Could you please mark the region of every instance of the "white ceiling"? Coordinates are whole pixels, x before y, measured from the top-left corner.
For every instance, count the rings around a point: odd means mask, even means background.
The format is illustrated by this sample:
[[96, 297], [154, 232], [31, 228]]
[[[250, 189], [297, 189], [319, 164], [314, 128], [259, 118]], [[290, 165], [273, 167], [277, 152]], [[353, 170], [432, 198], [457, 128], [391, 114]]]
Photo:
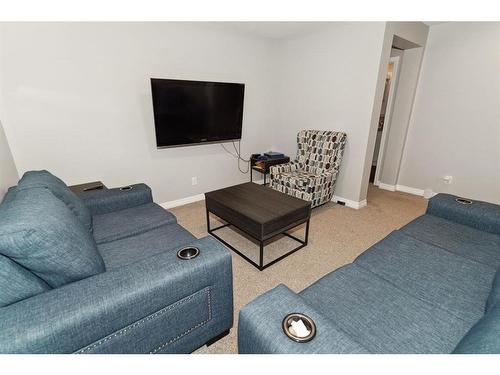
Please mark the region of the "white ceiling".
[[218, 25], [243, 32], [267, 38], [277, 39], [284, 38], [316, 30], [322, 28], [331, 23], [332, 22], [222, 22]]
[[[262, 37], [274, 39], [278, 39], [290, 37], [297, 35], [302, 34], [321, 29], [335, 22], [330, 22], [216, 22], [217, 26], [231, 29], [231, 30]], [[424, 21], [423, 23], [430, 27], [444, 22], [428, 21]]]
[[443, 21], [423, 21], [423, 23], [430, 27], [436, 25], [444, 23]]

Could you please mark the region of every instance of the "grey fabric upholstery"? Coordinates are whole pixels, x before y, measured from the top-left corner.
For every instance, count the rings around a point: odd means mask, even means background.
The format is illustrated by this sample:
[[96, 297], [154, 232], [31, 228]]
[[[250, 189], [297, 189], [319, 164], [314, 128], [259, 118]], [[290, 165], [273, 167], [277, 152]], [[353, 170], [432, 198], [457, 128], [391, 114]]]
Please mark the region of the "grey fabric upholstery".
[[127, 237], [143, 233], [149, 230], [168, 224], [177, 222], [175, 216], [158, 205], [154, 203], [149, 203], [121, 210], [99, 215], [94, 215], [93, 220], [94, 230], [93, 234], [97, 243], [100, 244], [121, 239]]
[[443, 249], [418, 240], [406, 235], [400, 231], [396, 231], [366, 251], [356, 259], [354, 263], [376, 274], [405, 292], [432, 305], [437, 306], [464, 320], [474, 322], [481, 318], [484, 313], [484, 307], [491, 289], [491, 285], [495, 272], [495, 268], [458, 256]]
[[[252, 302], [251, 308], [245, 306], [240, 312], [238, 334], [238, 349], [240, 353], [252, 354], [265, 353], [368, 353], [367, 349], [361, 344], [344, 332], [342, 328], [316, 309], [303, 298], [281, 284], [272, 290], [260, 296]], [[291, 312], [301, 312], [314, 320], [317, 327], [316, 337], [310, 342], [298, 344], [290, 340], [283, 332], [281, 326], [284, 317]], [[265, 315], [266, 319], [262, 319]]]
[[201, 249], [201, 254], [193, 260], [183, 262], [172, 252], [164, 252], [135, 263], [96, 275], [32, 297], [0, 309], [0, 318], [2, 325], [0, 332], [0, 353], [189, 353], [232, 326], [232, 287], [231, 254], [213, 238], [207, 237], [191, 244]]
[[427, 214], [420, 217], [412, 221], [401, 229], [404, 233], [422, 241], [443, 248], [450, 252], [486, 265], [496, 268], [500, 267], [500, 236], [486, 232], [453, 222], [442, 218]]
[[491, 289], [486, 305], [486, 311], [488, 311], [495, 306], [500, 306], [500, 268], [499, 268], [496, 273], [495, 277], [493, 281]]
[[7, 203], [13, 200], [15, 197], [17, 193], [17, 186], [9, 187], [1, 203]]
[[462, 339], [454, 350], [454, 353], [461, 354], [500, 354], [500, 306], [496, 305], [487, 312], [469, 331]]
[[18, 191], [15, 197], [11, 202], [0, 204], [0, 253], [6, 256], [38, 276], [53, 288], [100, 273], [105, 271], [103, 260], [97, 250], [96, 244], [92, 235], [62, 201], [58, 199], [46, 188], [31, 188]]
[[124, 187], [101, 190], [94, 190], [83, 192], [78, 196], [90, 211], [92, 215], [100, 215], [146, 204], [153, 202], [151, 189], [146, 184], [135, 184]]
[[312, 202], [312, 207], [318, 206], [331, 200], [340, 166], [346, 141], [346, 134], [341, 132], [312, 130], [303, 130], [298, 133], [297, 138], [298, 147], [296, 160], [290, 163], [270, 167], [271, 187], [276, 190]]
[[13, 261], [6, 256], [0, 255], [0, 307], [6, 306], [18, 301], [25, 299], [51, 289], [46, 283], [34, 274]]
[[104, 260], [107, 269], [112, 269], [121, 267], [153, 256], [160, 253], [171, 251], [176, 251], [181, 248], [186, 244], [192, 242], [197, 239], [192, 234], [178, 224], [169, 224], [132, 236], [98, 245], [98, 249]]
[[[94, 232], [90, 232], [62, 199], [56, 198], [48, 186], [43, 188], [28, 184], [22, 188], [11, 188], [0, 206], [0, 353], [189, 353], [231, 328], [233, 323], [232, 266], [230, 252], [212, 237], [197, 239], [177, 223], [175, 216], [153, 203], [150, 188], [143, 184], [134, 185], [132, 190], [109, 189], [82, 195], [82, 201], [93, 214]], [[192, 260], [182, 260], [177, 257], [177, 251], [186, 246], [194, 246], [200, 248], [200, 254]], [[100, 241], [97, 247], [94, 236]]]
[[70, 209], [89, 231], [92, 231], [92, 217], [89, 210], [80, 198], [77, 197], [67, 186], [63, 181], [45, 170], [39, 171], [27, 171], [20, 180], [17, 188], [20, 190], [34, 188], [47, 188]]
[[333, 317], [337, 325], [373, 353], [450, 353], [472, 325], [473, 323], [461, 319], [441, 308], [421, 300], [410, 295], [364, 268], [352, 264], [343, 267], [328, 275], [303, 291], [301, 295], [310, 305], [326, 315]]
[[431, 199], [428, 206], [427, 213], [436, 216], [461, 224], [469, 226], [476, 229], [500, 235], [500, 206], [491, 203], [473, 200], [469, 200], [472, 204], [462, 204], [457, 201], [457, 196], [441, 193]]
[[[363, 253], [352, 263], [330, 273], [298, 294], [289, 291], [285, 295], [281, 288], [276, 288], [252, 301], [240, 311], [238, 342], [240, 353], [274, 353], [359, 352], [359, 348], [347, 345], [343, 351], [344, 342], [355, 342], [370, 353], [500, 353], [500, 236], [495, 231], [499, 206], [485, 203], [472, 210], [453, 207], [456, 198], [439, 195], [431, 199], [427, 213], [387, 237]], [[293, 342], [280, 332], [279, 322], [291, 308], [299, 312], [309, 311], [320, 321], [329, 321], [322, 325], [330, 334], [328, 339], [314, 344], [314, 338], [307, 347]]]

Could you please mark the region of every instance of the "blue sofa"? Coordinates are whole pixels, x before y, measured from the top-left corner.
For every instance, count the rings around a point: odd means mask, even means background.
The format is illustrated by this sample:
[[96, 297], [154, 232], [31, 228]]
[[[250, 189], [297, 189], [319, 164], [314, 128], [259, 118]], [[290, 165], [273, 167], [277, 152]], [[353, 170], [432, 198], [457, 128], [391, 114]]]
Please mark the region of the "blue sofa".
[[[128, 189], [115, 189], [87, 192], [77, 196], [59, 179], [46, 171], [32, 171], [26, 173], [15, 187], [9, 189], [0, 206], [0, 353], [188, 353], [228, 332], [233, 323], [232, 269], [230, 252], [212, 237], [197, 239], [177, 223], [175, 216], [152, 202], [151, 190], [144, 184], [133, 185]], [[177, 258], [177, 251], [188, 246], [197, 247], [200, 251], [198, 256], [189, 260]]]
[[[467, 202], [446, 194], [438, 194], [429, 201], [426, 214], [395, 231], [360, 255], [355, 261], [325, 276], [298, 294], [282, 285], [260, 296], [242, 309], [239, 316], [238, 343], [240, 353], [500, 353], [500, 206], [483, 202]], [[285, 316], [294, 312], [305, 314], [316, 323], [316, 335], [309, 342], [297, 343], [284, 334], [282, 323]]]

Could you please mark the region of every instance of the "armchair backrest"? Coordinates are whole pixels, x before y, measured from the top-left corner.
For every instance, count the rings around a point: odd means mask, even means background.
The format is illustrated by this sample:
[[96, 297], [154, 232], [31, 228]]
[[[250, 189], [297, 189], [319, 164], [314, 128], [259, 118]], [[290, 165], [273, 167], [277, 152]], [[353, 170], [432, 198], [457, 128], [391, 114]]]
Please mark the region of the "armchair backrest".
[[304, 166], [304, 170], [311, 173], [320, 173], [326, 171], [338, 172], [339, 167], [342, 159], [346, 141], [346, 134], [342, 132], [317, 130], [301, 130], [297, 135], [297, 141], [298, 147], [296, 159]]

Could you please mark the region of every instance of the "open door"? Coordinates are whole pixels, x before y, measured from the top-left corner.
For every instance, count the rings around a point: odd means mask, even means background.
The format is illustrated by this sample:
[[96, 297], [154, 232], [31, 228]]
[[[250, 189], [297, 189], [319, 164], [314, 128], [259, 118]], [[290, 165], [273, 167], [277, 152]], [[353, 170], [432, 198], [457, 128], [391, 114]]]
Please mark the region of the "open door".
[[378, 186], [380, 182], [380, 174], [383, 168], [383, 163], [386, 146], [388, 132], [390, 131], [390, 127], [393, 104], [396, 93], [399, 69], [400, 56], [392, 56], [389, 61], [386, 78], [386, 82], [379, 120], [379, 124], [376, 138], [369, 181], [375, 185]]

